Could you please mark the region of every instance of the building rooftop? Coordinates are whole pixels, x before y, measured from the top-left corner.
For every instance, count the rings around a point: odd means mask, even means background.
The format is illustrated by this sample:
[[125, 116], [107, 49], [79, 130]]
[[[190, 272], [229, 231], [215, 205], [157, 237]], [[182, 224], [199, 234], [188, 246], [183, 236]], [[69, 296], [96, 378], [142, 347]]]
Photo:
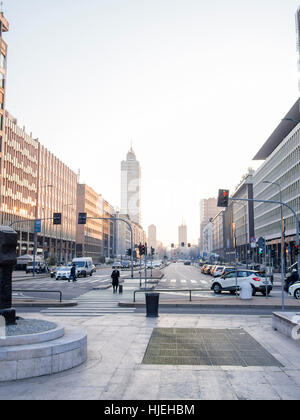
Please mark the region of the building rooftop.
[[268, 158], [272, 153], [279, 145], [300, 122], [299, 97], [296, 102], [283, 119], [290, 119], [294, 121], [290, 121], [282, 120], [280, 123], [271, 135], [258, 152], [252, 160], [264, 160]]

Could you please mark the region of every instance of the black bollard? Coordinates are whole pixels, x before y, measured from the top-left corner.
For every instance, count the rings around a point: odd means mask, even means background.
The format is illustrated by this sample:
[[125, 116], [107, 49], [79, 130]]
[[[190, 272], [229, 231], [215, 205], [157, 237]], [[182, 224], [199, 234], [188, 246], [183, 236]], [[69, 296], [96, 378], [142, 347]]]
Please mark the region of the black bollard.
[[14, 308], [12, 308], [12, 272], [16, 264], [17, 260], [16, 252], [17, 242], [18, 237], [16, 232], [10, 227], [4, 226], [0, 226], [0, 315], [4, 317], [7, 325], [16, 325], [16, 312]]

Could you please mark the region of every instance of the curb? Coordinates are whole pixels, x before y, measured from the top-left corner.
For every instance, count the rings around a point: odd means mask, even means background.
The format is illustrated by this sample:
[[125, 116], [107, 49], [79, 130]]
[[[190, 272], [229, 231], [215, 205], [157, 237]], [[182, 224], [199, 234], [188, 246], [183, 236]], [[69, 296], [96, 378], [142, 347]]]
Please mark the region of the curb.
[[[182, 308], [186, 308], [195, 307], [211, 309], [264, 309], [277, 310], [281, 310], [281, 305], [240, 305], [222, 304], [216, 305], [218, 304], [212, 304], [190, 303], [191, 304], [185, 303], [159, 303], [159, 307], [165, 308], [169, 307]], [[119, 302], [119, 306], [121, 307], [138, 308], [142, 308], [146, 307], [146, 303], [144, 303]], [[299, 311], [299, 306], [286, 306], [286, 310]]]

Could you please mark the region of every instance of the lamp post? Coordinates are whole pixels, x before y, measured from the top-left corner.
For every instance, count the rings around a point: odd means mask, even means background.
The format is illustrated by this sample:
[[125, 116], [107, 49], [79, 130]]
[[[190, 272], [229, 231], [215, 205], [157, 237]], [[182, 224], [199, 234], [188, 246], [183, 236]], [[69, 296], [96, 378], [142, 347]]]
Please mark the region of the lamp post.
[[[33, 259], [33, 277], [35, 277], [35, 265], [36, 261], [37, 243], [37, 234], [36, 223], [34, 226], [34, 240]], [[52, 188], [53, 186], [54, 185], [47, 184], [40, 187], [38, 185], [36, 197], [35, 216], [35, 221], [37, 220], [38, 216], [38, 206], [39, 190], [43, 188]]]
[[[284, 242], [285, 240], [283, 232], [283, 205], [280, 206], [281, 227], [281, 268], [282, 288], [282, 310], [284, 310], [284, 282], [285, 270], [284, 251]], [[281, 186], [279, 183], [265, 180], [267, 181], [263, 181], [263, 183], [268, 184], [274, 185], [278, 187], [280, 195], [280, 202], [282, 202], [282, 191]]]

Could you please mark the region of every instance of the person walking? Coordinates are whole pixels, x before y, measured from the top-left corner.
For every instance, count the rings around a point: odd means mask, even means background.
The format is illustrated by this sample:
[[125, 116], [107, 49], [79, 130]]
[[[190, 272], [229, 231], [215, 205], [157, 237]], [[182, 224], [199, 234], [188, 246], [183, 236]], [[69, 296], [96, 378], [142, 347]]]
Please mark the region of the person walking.
[[119, 284], [119, 280], [120, 274], [119, 270], [115, 269], [114, 269], [111, 276], [112, 279], [113, 293], [117, 292]]
[[77, 281], [76, 276], [76, 264], [74, 263], [72, 263], [70, 274], [70, 277], [68, 281], [70, 282], [72, 278], [74, 283], [75, 282]]

